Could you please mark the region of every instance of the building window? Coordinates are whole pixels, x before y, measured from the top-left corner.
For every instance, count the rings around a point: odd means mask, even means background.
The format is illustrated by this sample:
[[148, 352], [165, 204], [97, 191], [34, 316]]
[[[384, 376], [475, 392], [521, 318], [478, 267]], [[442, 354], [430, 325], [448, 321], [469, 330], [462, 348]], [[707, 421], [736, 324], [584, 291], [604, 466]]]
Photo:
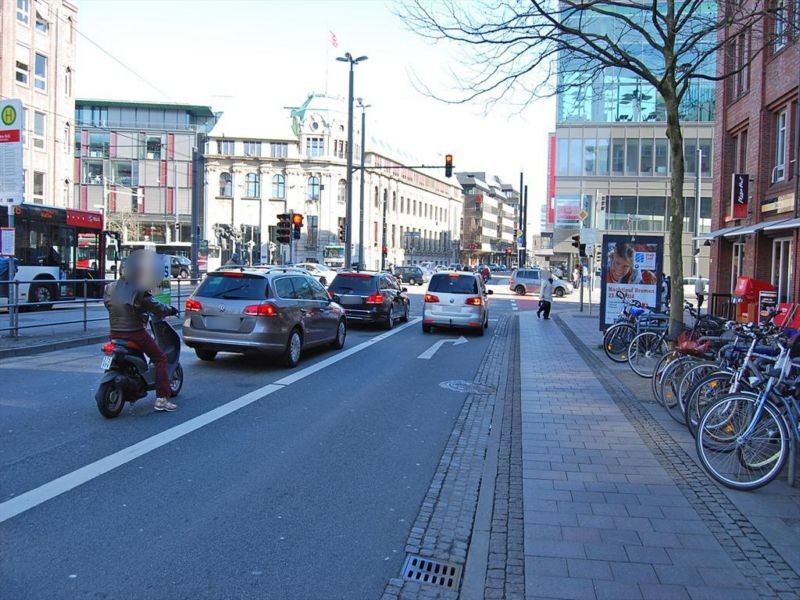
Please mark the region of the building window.
[[43, 34], [47, 34], [49, 30], [49, 24], [42, 16], [37, 10], [35, 22], [35, 27], [36, 31]]
[[45, 173], [41, 172], [34, 171], [33, 176], [33, 197], [34, 203], [42, 204], [44, 199], [45, 181]]
[[316, 201], [320, 199], [320, 180], [318, 176], [312, 176], [308, 178], [308, 194], [307, 199], [312, 201]]
[[253, 141], [244, 141], [244, 153], [246, 156], [259, 157], [261, 156], [261, 142]]
[[112, 161], [111, 166], [111, 184], [129, 187], [139, 184], [133, 177], [133, 161]]
[[319, 157], [324, 155], [324, 138], [318, 137], [310, 137], [306, 139], [306, 151], [305, 153], [307, 157]]
[[145, 158], [149, 160], [161, 160], [162, 141], [163, 141], [160, 135], [154, 136], [146, 136], [145, 147]]
[[95, 132], [89, 134], [88, 139], [88, 156], [94, 158], [109, 158], [110, 137], [110, 133], [93, 133]]
[[21, 23], [27, 25], [29, 24], [30, 0], [17, 0], [17, 20]]
[[308, 215], [307, 232], [307, 239], [306, 243], [307, 247], [316, 247], [318, 243], [318, 231], [319, 227], [318, 225], [319, 217], [316, 215]]
[[787, 111], [784, 110], [777, 114], [776, 123], [776, 144], [775, 165], [772, 172], [771, 182], [774, 183], [785, 180], [785, 168], [787, 148]]
[[72, 17], [67, 17], [67, 38], [69, 43], [73, 43], [73, 35], [74, 25]]
[[35, 59], [34, 85], [37, 90], [46, 91], [47, 87], [47, 57], [36, 52]]
[[773, 32], [774, 36], [773, 43], [773, 51], [777, 52], [785, 46], [787, 41], [787, 21], [788, 13], [785, 0], [776, 0], [774, 4], [773, 23]]
[[626, 142], [627, 151], [626, 156], [626, 175], [638, 175], [639, 149], [639, 139], [627, 139]]
[[778, 302], [784, 303], [791, 302], [792, 292], [793, 259], [791, 237], [773, 240], [772, 272], [771, 277], [773, 285], [777, 288], [778, 296]]
[[232, 179], [231, 174], [227, 172], [220, 173], [219, 182], [219, 196], [232, 197]]
[[273, 158], [288, 158], [288, 143], [270, 143], [270, 156]]
[[234, 155], [235, 151], [235, 142], [232, 140], [217, 140], [217, 152], [219, 155], [230, 156]]
[[246, 196], [252, 198], [260, 198], [261, 195], [260, 190], [260, 177], [258, 173], [248, 173], [246, 176]]
[[346, 203], [347, 189], [347, 181], [344, 179], [340, 179], [338, 183], [338, 191], [337, 196], [338, 202], [343, 204]]
[[81, 178], [81, 183], [86, 184], [99, 185], [103, 184], [104, 176], [104, 166], [102, 160], [84, 160], [80, 162], [82, 167]]
[[285, 199], [285, 178], [283, 174], [273, 175], [272, 182], [272, 193], [271, 197], [274, 199]]
[[38, 111], [34, 111], [34, 126], [33, 130], [34, 146], [36, 148], [43, 149], [45, 146], [46, 120], [45, 113]]
[[751, 30], [748, 28], [737, 36], [732, 43], [732, 68], [733, 75], [731, 78], [733, 89], [733, 97], [737, 98], [747, 92], [749, 88], [750, 79], [751, 41]]
[[30, 60], [30, 49], [22, 44], [17, 43], [16, 50], [16, 82], [26, 86], [29, 84]]
[[72, 94], [72, 71], [68, 66], [65, 71], [64, 82], [64, 93], [66, 97], [70, 97]]

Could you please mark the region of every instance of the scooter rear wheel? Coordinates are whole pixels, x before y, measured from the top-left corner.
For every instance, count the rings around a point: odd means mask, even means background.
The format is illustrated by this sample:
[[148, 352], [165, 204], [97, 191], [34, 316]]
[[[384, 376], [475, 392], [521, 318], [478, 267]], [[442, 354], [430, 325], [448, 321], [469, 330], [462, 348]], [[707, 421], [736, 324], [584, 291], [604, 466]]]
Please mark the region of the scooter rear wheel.
[[124, 395], [120, 389], [112, 382], [104, 382], [98, 389], [95, 397], [99, 412], [105, 417], [109, 419], [117, 417], [121, 412], [124, 407], [125, 402]]
[[170, 380], [170, 385], [171, 397], [176, 397], [180, 392], [182, 388], [184, 377], [182, 367], [179, 363], [176, 367]]

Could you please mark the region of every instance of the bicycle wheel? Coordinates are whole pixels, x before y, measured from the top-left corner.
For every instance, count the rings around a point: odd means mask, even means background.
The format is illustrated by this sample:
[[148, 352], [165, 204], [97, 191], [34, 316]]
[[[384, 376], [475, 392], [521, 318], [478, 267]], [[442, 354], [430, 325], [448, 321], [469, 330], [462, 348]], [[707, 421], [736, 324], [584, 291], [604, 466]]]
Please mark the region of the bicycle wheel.
[[628, 347], [631, 341], [636, 336], [636, 331], [634, 327], [627, 323], [618, 323], [606, 330], [603, 339], [603, 345], [605, 353], [612, 361], [620, 363], [626, 362]]
[[661, 388], [661, 393], [664, 407], [671, 418], [681, 424], [685, 424], [685, 418], [682, 405], [679, 400], [679, 395], [678, 390], [680, 382], [688, 371], [698, 363], [696, 357], [684, 356], [679, 359], [672, 362], [662, 377]]
[[707, 407], [723, 396], [729, 394], [734, 377], [732, 372], [720, 371], [706, 376], [699, 381], [687, 392], [685, 404], [686, 425], [693, 437], [696, 437], [699, 421]]
[[658, 362], [669, 350], [665, 340], [660, 335], [653, 332], [644, 332], [633, 338], [628, 349], [628, 362], [634, 372], [641, 377], [652, 377]]
[[689, 390], [699, 381], [704, 377], [719, 370], [719, 364], [708, 360], [698, 359], [696, 363], [684, 376], [680, 382], [678, 390], [678, 399], [681, 404], [684, 415], [685, 415]]
[[[727, 487], [740, 490], [753, 490], [767, 484], [779, 474], [786, 460], [789, 450], [788, 430], [778, 408], [768, 400], [763, 401], [762, 410], [758, 410], [760, 398], [749, 394], [732, 394], [721, 398], [711, 405], [700, 420], [696, 445], [701, 464], [712, 477]], [[746, 433], [752, 423], [752, 431]]]
[[663, 399], [661, 396], [661, 379], [669, 364], [681, 356], [673, 352], [664, 355], [657, 364], [652, 378], [651, 379], [651, 391], [656, 402], [663, 405]]

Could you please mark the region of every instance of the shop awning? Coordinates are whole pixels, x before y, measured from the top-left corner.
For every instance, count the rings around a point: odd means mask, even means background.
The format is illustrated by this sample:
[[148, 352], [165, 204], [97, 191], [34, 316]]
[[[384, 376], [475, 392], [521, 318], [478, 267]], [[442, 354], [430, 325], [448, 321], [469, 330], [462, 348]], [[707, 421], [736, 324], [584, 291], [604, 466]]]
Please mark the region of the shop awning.
[[718, 230], [696, 236], [691, 239], [703, 241], [706, 240], [712, 240], [724, 235], [727, 235], [743, 228], [740, 226], [729, 226], [731, 227], [723, 228]]
[[777, 221], [767, 221], [740, 228], [736, 231], [724, 234], [726, 237], [730, 237], [750, 234], [770, 227], [782, 228], [784, 222], [789, 220], [787, 219], [782, 219]]
[[769, 231], [800, 228], [800, 218], [796, 218], [792, 219], [789, 219], [773, 222], [768, 223], [764, 230]]

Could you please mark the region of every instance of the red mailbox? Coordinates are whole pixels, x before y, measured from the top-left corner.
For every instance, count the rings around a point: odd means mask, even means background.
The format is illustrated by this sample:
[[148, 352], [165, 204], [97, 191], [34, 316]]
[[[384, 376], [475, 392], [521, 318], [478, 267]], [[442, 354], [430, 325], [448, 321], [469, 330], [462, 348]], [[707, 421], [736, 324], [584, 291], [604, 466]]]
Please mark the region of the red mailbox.
[[736, 305], [736, 320], [739, 322], [757, 322], [758, 314], [759, 291], [775, 291], [776, 288], [768, 281], [755, 279], [749, 277], [742, 276], [738, 277], [736, 286], [733, 294]]

